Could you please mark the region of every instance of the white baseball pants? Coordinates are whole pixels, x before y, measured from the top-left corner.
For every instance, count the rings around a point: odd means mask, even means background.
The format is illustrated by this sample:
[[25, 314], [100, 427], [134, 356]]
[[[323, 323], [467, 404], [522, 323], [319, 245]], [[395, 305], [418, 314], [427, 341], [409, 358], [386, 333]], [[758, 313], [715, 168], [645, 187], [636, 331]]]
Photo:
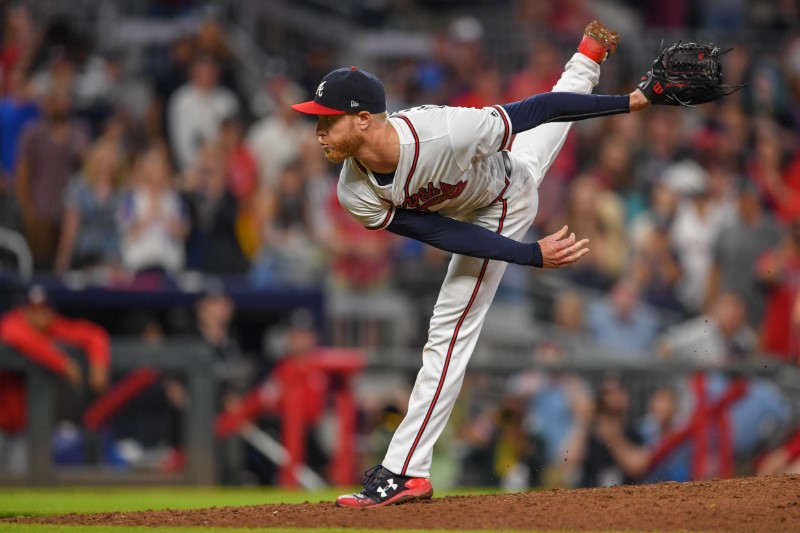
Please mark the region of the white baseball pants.
[[[435, 306], [429, 329], [428, 340], [423, 351], [423, 365], [417, 376], [409, 402], [407, 414], [392, 439], [382, 465], [393, 473], [413, 477], [428, 477], [435, 443], [446, 425], [461, 388], [467, 365], [475, 346], [485, 317], [507, 265], [505, 262], [453, 255]], [[543, 125], [517, 135], [513, 145], [511, 184], [503, 197], [491, 205], [476, 211], [469, 221], [519, 241], [523, 239], [538, 210], [538, 187], [564, 142], [572, 123], [553, 123]], [[600, 66], [577, 52], [566, 65], [565, 70], [553, 91], [590, 94], [599, 79]], [[507, 176], [503, 175], [496, 178], [504, 181]]]

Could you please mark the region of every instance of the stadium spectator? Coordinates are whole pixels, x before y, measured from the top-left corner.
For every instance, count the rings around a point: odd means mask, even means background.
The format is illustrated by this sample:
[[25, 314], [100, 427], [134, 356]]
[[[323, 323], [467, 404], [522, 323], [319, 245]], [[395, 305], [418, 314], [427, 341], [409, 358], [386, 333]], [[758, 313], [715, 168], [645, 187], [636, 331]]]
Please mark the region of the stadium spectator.
[[584, 444], [585, 454], [580, 481], [581, 487], [607, 486], [629, 484], [634, 481], [634, 477], [627, 473], [624, 464], [620, 464], [615, 453], [617, 441], [608, 438], [616, 434], [627, 443], [637, 446], [643, 445], [643, 439], [628, 416], [629, 406], [629, 396], [617, 377], [607, 376], [603, 380], [596, 394], [594, 416]]
[[651, 227], [635, 253], [632, 266], [632, 276], [637, 285], [641, 287], [642, 298], [645, 303], [659, 309], [677, 312], [682, 311], [682, 306], [676, 296], [676, 286], [681, 277], [681, 269], [678, 255], [670, 241], [670, 221], [664, 217], [652, 216]]
[[605, 289], [610, 287], [621, 273], [626, 261], [624, 225], [624, 207], [620, 198], [615, 192], [603, 189], [597, 181], [587, 174], [581, 174], [572, 181], [564, 215], [554, 220], [554, 227], [560, 227], [566, 224], [578, 235], [584, 235], [592, 242], [593, 252], [569, 271], [568, 275], [575, 282], [592, 288]]
[[800, 278], [800, 218], [789, 225], [787, 234], [779, 245], [767, 251], [757, 260], [756, 269], [759, 280], [767, 289], [767, 296], [761, 328], [761, 350], [784, 360], [793, 360], [793, 346], [796, 333], [793, 329], [792, 320], [792, 310], [800, 286], [798, 282]]
[[432, 42], [430, 53], [416, 63], [416, 80], [417, 96], [416, 101], [430, 102], [435, 101], [445, 101], [451, 96], [450, 85], [453, 73], [450, 69], [448, 59], [450, 43], [445, 32], [440, 30], [431, 35]]
[[[230, 397], [216, 423], [217, 433], [226, 436], [239, 431], [243, 423], [250, 423], [282, 433], [285, 446], [292, 450], [292, 458], [308, 465], [316, 472], [324, 471], [328, 458], [319, 441], [319, 424], [325, 414], [330, 377], [316, 363], [324, 353], [319, 344], [319, 333], [316, 329], [311, 315], [306, 309], [298, 309], [290, 315], [287, 321], [265, 338], [276, 361], [267, 378], [240, 398]], [[276, 467], [281, 466], [281, 480], [285, 482], [297, 474], [273, 454], [268, 454], [273, 463], [265, 463], [262, 458], [248, 457], [248, 467], [262, 484], [275, 484]]]
[[246, 135], [246, 143], [257, 161], [261, 186], [276, 189], [279, 181], [281, 170], [287, 165], [300, 158], [302, 147], [306, 139], [313, 136], [313, 125], [291, 109], [290, 104], [303, 98], [302, 91], [296, 83], [289, 78], [280, 76], [268, 81], [265, 88], [274, 104], [274, 111], [251, 125]]
[[615, 284], [608, 295], [589, 305], [587, 323], [597, 349], [612, 357], [640, 361], [651, 359], [652, 344], [661, 325], [657, 315], [641, 301], [638, 287], [631, 280], [623, 279]]
[[497, 472], [496, 447], [500, 424], [502, 395], [493, 391], [491, 378], [485, 374], [475, 374], [465, 376], [462, 392], [454, 408], [453, 418], [458, 422], [456, 438], [460, 449], [460, 470], [457, 483], [462, 486], [497, 486], [501, 483]]
[[644, 22], [646, 26], [660, 28], [682, 28], [688, 24], [693, 10], [691, 4], [688, 0], [678, 0], [666, 5], [662, 3], [646, 3], [641, 5], [643, 10]]
[[679, 258], [682, 275], [677, 287], [677, 295], [685, 310], [690, 313], [697, 313], [702, 310], [708, 277], [712, 262], [712, 243], [723, 227], [730, 223], [735, 214], [733, 203], [726, 198], [716, 198], [712, 195], [709, 173], [693, 160], [685, 160], [666, 167], [661, 178], [681, 196], [671, 227], [671, 240]]
[[39, 107], [34, 97], [30, 81], [22, 68], [17, 68], [3, 75], [7, 81], [9, 88], [0, 99], [0, 161], [2, 165], [2, 181], [7, 186], [13, 182], [17, 162], [19, 138], [25, 126], [39, 116]]
[[215, 273], [245, 273], [250, 266], [240, 247], [236, 233], [236, 222], [238, 214], [238, 204], [228, 185], [228, 176], [225, 166], [226, 162], [222, 144], [207, 144], [202, 150], [193, 165], [185, 172], [183, 197], [188, 210], [190, 229], [186, 243], [187, 253], [186, 268]]
[[610, 189], [621, 195], [628, 204], [631, 200], [628, 196], [639, 191], [635, 190], [638, 185], [635, 181], [633, 173], [633, 155], [631, 147], [620, 137], [606, 134], [598, 140], [597, 153], [591, 167], [586, 171], [601, 189]]
[[[172, 129], [169, 122], [170, 118], [167, 107], [175, 91], [186, 84], [195, 52], [192, 38], [188, 35], [179, 37], [170, 43], [169, 50], [163, 63], [156, 63], [151, 69], [150, 75], [153, 79], [153, 95], [148, 112], [148, 119], [147, 128], [151, 138], [167, 138]], [[175, 156], [174, 149], [171, 145], [173, 163]]]
[[750, 324], [757, 327], [760, 323], [764, 312], [765, 294], [756, 274], [755, 266], [759, 257], [780, 242], [782, 232], [771, 214], [762, 208], [759, 194], [752, 182], [744, 180], [741, 184], [738, 197], [738, 211], [736, 219], [722, 229], [712, 244], [713, 261], [707, 285], [706, 302], [712, 302], [721, 292], [734, 293], [747, 303], [747, 319]]
[[173, 187], [171, 170], [164, 148], [154, 145], [137, 158], [133, 168], [134, 187], [123, 197], [118, 214], [118, 223], [121, 235], [121, 254], [123, 266], [131, 272], [139, 272], [147, 270], [156, 270], [173, 273], [183, 268], [185, 261], [184, 240], [188, 230], [187, 220], [184, 207], [177, 192]]
[[300, 161], [303, 167], [302, 171], [305, 178], [305, 189], [308, 206], [311, 230], [315, 241], [322, 246], [329, 241], [331, 229], [327, 211], [329, 198], [335, 189], [338, 179], [337, 169], [326, 160], [324, 153], [320, 151], [317, 139], [308, 136], [304, 141], [301, 151]]
[[[760, 452], [776, 438], [776, 429], [789, 427], [792, 417], [792, 408], [780, 388], [771, 380], [756, 376], [746, 379], [746, 393], [734, 403], [727, 413], [730, 421], [730, 429], [735, 457], [748, 457]], [[708, 373], [705, 385], [706, 402], [712, 402], [721, 397], [729, 388], [737, 377], [719, 372]], [[696, 395], [693, 390], [688, 397], [690, 406], [695, 406], [697, 402]], [[719, 451], [717, 446], [711, 453]]]
[[[195, 302], [194, 309], [195, 327], [192, 333], [197, 335], [210, 347], [214, 354], [213, 373], [215, 380], [214, 398], [217, 412], [224, 409], [236, 409], [246, 392], [263, 374], [265, 369], [243, 353], [233, 321], [236, 310], [234, 302], [221, 279], [206, 276], [201, 294]], [[218, 478], [220, 482], [225, 484], [243, 481], [238, 468], [242, 461], [240, 443], [227, 440], [216, 445]], [[185, 410], [188, 394], [182, 382], [170, 377], [165, 384], [165, 391], [169, 400], [168, 409]], [[172, 440], [176, 448], [171, 459], [174, 464], [167, 466], [171, 468], [184, 466], [186, 457], [180, 445], [183, 440], [176, 436]]]
[[244, 141], [243, 136], [244, 123], [240, 117], [233, 116], [223, 120], [218, 142], [224, 163], [227, 187], [235, 199], [238, 205], [248, 205], [259, 185], [259, 177], [257, 163], [255, 157]]
[[453, 77], [450, 94], [451, 98], [457, 98], [471, 89], [475, 81], [475, 74], [482, 71], [482, 65], [486, 64], [487, 57], [484, 39], [485, 35], [485, 29], [483, 24], [476, 16], [464, 15], [451, 20], [447, 29], [448, 40], [447, 71], [451, 73]]
[[661, 357], [695, 363], [701, 365], [721, 365], [739, 362], [752, 358], [758, 343], [757, 334], [746, 322], [746, 308], [743, 300], [735, 293], [721, 293], [713, 302], [708, 313], [687, 320], [669, 328], [662, 334], [657, 342], [657, 349]]
[[70, 118], [70, 99], [62, 88], [56, 88], [47, 94], [44, 104], [44, 117], [30, 124], [23, 130], [19, 143], [19, 156], [15, 184], [25, 226], [25, 233], [32, 251], [36, 267], [42, 269], [52, 269], [63, 215], [63, 194], [70, 179], [79, 167], [89, 142], [88, 133], [84, 124]]
[[[46, 99], [49, 94], [55, 91], [61, 91], [71, 99], [74, 95], [75, 84], [78, 68], [76, 62], [78, 51], [71, 47], [76, 43], [64, 44], [54, 44], [42, 47], [45, 57], [44, 61], [33, 73], [31, 77], [35, 96], [37, 100]], [[68, 34], [72, 30], [66, 30]], [[65, 36], [68, 40], [72, 38]]]
[[501, 404], [497, 416], [497, 426], [494, 438], [494, 469], [503, 489], [509, 491], [520, 490], [540, 485], [542, 472], [544, 465], [544, 446], [539, 439], [533, 438], [525, 431], [524, 424], [525, 409], [523, 403], [514, 397], [506, 397], [501, 400]]
[[18, 155], [18, 147], [20, 135], [25, 126], [39, 116], [39, 109], [37, 104], [33, 99], [32, 88], [22, 68], [15, 68], [3, 76], [9, 85], [9, 89], [0, 99], [0, 226], [16, 230], [22, 230], [22, 223], [20, 219], [19, 204], [14, 191], [14, 181]]
[[572, 290], [566, 290], [558, 292], [553, 303], [552, 322], [552, 329], [548, 330], [544, 343], [552, 350], [557, 350], [561, 356], [570, 359], [585, 358], [594, 352], [594, 342], [590, 334], [586, 320], [586, 305], [584, 299], [579, 292]]
[[506, 94], [502, 101], [512, 102], [521, 100], [533, 94], [538, 94], [550, 91], [560, 77], [562, 71], [563, 55], [554, 43], [544, 38], [533, 40], [528, 46], [525, 65], [510, 76]]
[[632, 249], [634, 258], [643, 253], [643, 249], [649, 246], [652, 234], [658, 227], [659, 231], [670, 231], [680, 198], [678, 191], [660, 177], [652, 181], [650, 188], [649, 202], [646, 209], [634, 216], [628, 226], [628, 236], [627, 240]]
[[471, 84], [450, 100], [449, 105], [460, 107], [482, 108], [491, 105], [495, 102], [503, 101], [503, 79], [498, 67], [495, 63], [487, 62], [479, 66], [478, 70], [474, 73], [471, 79]]
[[261, 224], [261, 242], [259, 252], [253, 263], [250, 280], [258, 286], [285, 285], [300, 287], [317, 286], [320, 282], [321, 264], [321, 251], [314, 242], [314, 234], [303, 172], [303, 166], [298, 160], [286, 166], [281, 172], [277, 186], [273, 193], [264, 193], [265, 206], [268, 214]]
[[[692, 144], [698, 158], [711, 166], [737, 176], [735, 181], [743, 179], [743, 174], [746, 167], [745, 163], [750, 152], [749, 141], [752, 124], [740, 105], [732, 98], [721, 103], [718, 109], [711, 110], [712, 114], [703, 118], [704, 125], [697, 129]], [[728, 78], [727, 63], [726, 61], [726, 79]]]
[[93, 137], [98, 137], [107, 123], [114, 115], [123, 114], [129, 116], [138, 123], [144, 120], [150, 104], [151, 94], [150, 88], [136, 76], [127, 71], [124, 52], [120, 49], [110, 49], [93, 55], [87, 60], [83, 70], [75, 80], [75, 88], [74, 105], [78, 115], [85, 119], [90, 126]]
[[635, 174], [651, 182], [660, 179], [666, 168], [673, 163], [680, 160], [688, 155], [687, 142], [681, 133], [685, 128], [685, 115], [680, 113], [674, 113], [667, 109], [656, 106], [647, 114], [640, 143], [640, 151], [635, 169]]
[[[646, 456], [649, 461], [652, 457], [652, 452], [673, 432], [681, 428], [686, 414], [681, 412], [679, 397], [680, 390], [673, 386], [665, 386], [658, 388], [651, 393], [647, 401], [648, 405], [647, 411], [639, 423], [638, 431], [648, 452]], [[654, 464], [642, 471], [641, 457], [637, 458], [635, 452], [631, 454], [624, 449], [615, 451], [627, 456], [626, 460], [619, 456], [619, 461], [627, 463], [629, 469], [628, 473], [644, 482], [677, 481], [686, 481], [690, 479], [690, 446], [683, 446], [678, 448], [666, 457], [664, 461]], [[632, 459], [634, 464], [629, 464]]]
[[[108, 387], [110, 355], [108, 334], [98, 326], [88, 321], [68, 318], [59, 314], [52, 306], [43, 287], [35, 285], [30, 287], [24, 304], [0, 317], [0, 342], [12, 347], [22, 356], [61, 377], [76, 390], [83, 388], [84, 378], [80, 366], [58, 346], [63, 343], [81, 348], [88, 360], [88, 387], [95, 394], [101, 393]], [[4, 457], [0, 454], [0, 466], [12, 466], [17, 470], [24, 467], [25, 461], [20, 461], [20, 454], [24, 455], [24, 441], [13, 437], [24, 432], [27, 424], [26, 397], [26, 387], [24, 377], [12, 372], [0, 371], [0, 453], [3, 449], [2, 441], [8, 439], [10, 457]], [[9, 459], [13, 459], [15, 463], [8, 463]]]
[[594, 432], [606, 446], [613, 460], [622, 473], [630, 479], [640, 482], [687, 481], [691, 479], [690, 470], [690, 447], [685, 445], [678, 448], [658, 463], [652, 463], [653, 453], [663, 439], [678, 428], [677, 421], [679, 417], [676, 391], [671, 388], [661, 388], [654, 391], [648, 401], [648, 411], [635, 430], [626, 429], [622, 418], [600, 415]]
[[741, 29], [747, 25], [748, 17], [748, 3], [743, 0], [707, 0], [699, 6], [699, 11], [701, 26], [710, 30], [721, 31], [735, 31]]
[[116, 146], [105, 143], [96, 143], [86, 155], [83, 171], [72, 179], [65, 192], [64, 203], [64, 213], [55, 264], [55, 271], [61, 273], [71, 269], [85, 269], [103, 266], [118, 266], [120, 261], [119, 246], [119, 238], [115, 221], [121, 195], [119, 191], [122, 155]]
[[197, 332], [213, 350], [219, 363], [216, 373], [221, 380], [220, 384], [223, 392], [221, 396], [223, 406], [228, 402], [225, 398], [227, 394], [235, 395], [243, 393], [251, 383], [253, 376], [253, 372], [242, 372], [242, 365], [246, 364], [233, 320], [236, 312], [236, 306], [221, 279], [211, 277], [206, 278], [202, 294], [195, 303], [194, 309], [196, 320]]
[[774, 124], [768, 123], [757, 129], [753, 156], [748, 163], [748, 177], [756, 183], [763, 198], [778, 220], [784, 224], [789, 223], [800, 215], [800, 153], [793, 149], [792, 140]]
[[237, 114], [241, 108], [235, 94], [228, 89], [219, 85], [219, 65], [212, 56], [198, 56], [193, 60], [189, 81], [174, 92], [168, 103], [169, 140], [174, 151], [178, 170], [183, 171], [190, 167], [199, 152], [205, 144], [216, 140], [222, 121], [226, 118]]
[[11, 73], [16, 71], [23, 72], [29, 67], [39, 41], [39, 36], [28, 6], [21, 3], [8, 6], [4, 19], [2, 48], [0, 48], [0, 72], [2, 72], [2, 96], [14, 91], [13, 87], [14, 81]]
[[592, 395], [588, 383], [579, 375], [546, 366], [562, 363], [568, 355], [554, 345], [545, 344], [535, 349], [534, 360], [545, 367], [524, 372], [510, 379], [508, 385], [509, 394], [520, 399], [525, 406], [522, 426], [530, 441], [542, 443], [537, 458], [546, 469], [541, 475], [544, 485], [571, 486], [577, 484], [577, 477], [583, 457], [581, 452], [593, 414]]
[[782, 57], [784, 68], [786, 74], [789, 94], [789, 113], [796, 132], [800, 123], [800, 58], [800, 37], [796, 34], [789, 38]]
[[[205, 55], [214, 58], [220, 69], [219, 78], [220, 84], [232, 92], [236, 97], [240, 104], [244, 101], [243, 92], [238, 82], [236, 70], [238, 60], [225, 34], [225, 29], [218, 19], [213, 7], [206, 7], [207, 11], [194, 38], [193, 43], [196, 55]], [[247, 110], [242, 108], [242, 113], [247, 114]]]
[[766, 55], [759, 55], [756, 61], [752, 63], [748, 72], [748, 79], [743, 98], [747, 111], [754, 116], [766, 119], [771, 119], [778, 123], [786, 123], [789, 116], [788, 91], [784, 75], [775, 59]]

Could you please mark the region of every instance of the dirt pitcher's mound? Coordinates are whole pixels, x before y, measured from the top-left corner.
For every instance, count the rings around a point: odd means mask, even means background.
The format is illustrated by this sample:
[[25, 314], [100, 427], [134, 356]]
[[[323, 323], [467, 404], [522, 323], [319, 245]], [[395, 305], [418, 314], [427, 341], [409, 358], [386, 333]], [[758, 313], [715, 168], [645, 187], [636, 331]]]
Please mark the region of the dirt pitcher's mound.
[[800, 474], [731, 480], [572, 490], [554, 490], [502, 495], [448, 497], [424, 502], [366, 510], [340, 509], [329, 503], [270, 505], [203, 509], [91, 514], [9, 519], [8, 521], [60, 524], [151, 526], [304, 527], [346, 527], [370, 529], [496, 529], [602, 531], [608, 530], [738, 532], [800, 532]]

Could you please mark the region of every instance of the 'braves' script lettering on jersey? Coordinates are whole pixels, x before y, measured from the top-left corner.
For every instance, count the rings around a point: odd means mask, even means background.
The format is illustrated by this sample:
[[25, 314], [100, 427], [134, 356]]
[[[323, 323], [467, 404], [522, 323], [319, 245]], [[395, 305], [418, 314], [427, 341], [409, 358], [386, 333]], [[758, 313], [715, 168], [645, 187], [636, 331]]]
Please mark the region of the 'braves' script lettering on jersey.
[[455, 198], [462, 194], [466, 186], [466, 180], [462, 180], [453, 185], [443, 182], [439, 183], [441, 189], [434, 186], [433, 182], [428, 182], [427, 187], [419, 189], [417, 193], [413, 194], [406, 198], [402, 206], [404, 209], [426, 210], [430, 207]]

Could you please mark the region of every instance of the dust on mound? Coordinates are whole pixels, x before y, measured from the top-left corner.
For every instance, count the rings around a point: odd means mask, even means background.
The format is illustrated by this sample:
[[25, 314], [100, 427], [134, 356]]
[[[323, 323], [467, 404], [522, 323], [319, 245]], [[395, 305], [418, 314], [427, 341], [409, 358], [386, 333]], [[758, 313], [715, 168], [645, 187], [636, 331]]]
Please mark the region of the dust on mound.
[[489, 529], [598, 531], [619, 530], [660, 531], [787, 532], [800, 530], [800, 474], [756, 478], [573, 490], [558, 489], [535, 492], [497, 495], [449, 497], [397, 506], [363, 510], [337, 508], [331, 503], [316, 503], [119, 513], [73, 514], [60, 516], [8, 519], [4, 521], [58, 524], [148, 526], [293, 527], [339, 527], [374, 529]]

